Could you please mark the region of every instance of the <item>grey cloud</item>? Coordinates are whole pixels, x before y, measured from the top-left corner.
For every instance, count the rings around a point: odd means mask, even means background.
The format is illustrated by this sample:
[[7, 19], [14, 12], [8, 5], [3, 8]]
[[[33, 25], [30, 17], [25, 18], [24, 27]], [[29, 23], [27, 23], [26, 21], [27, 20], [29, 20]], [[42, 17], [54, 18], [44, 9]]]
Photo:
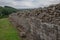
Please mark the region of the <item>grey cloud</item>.
[[8, 5], [9, 3], [4, 2], [0, 2], [0, 6]]
[[6, 6], [4, 5], [11, 6], [17, 8], [36, 8], [41, 7], [48, 6], [52, 4], [60, 3], [60, 0], [0, 0], [0, 6]]
[[21, 0], [14, 0], [17, 1], [23, 1]]

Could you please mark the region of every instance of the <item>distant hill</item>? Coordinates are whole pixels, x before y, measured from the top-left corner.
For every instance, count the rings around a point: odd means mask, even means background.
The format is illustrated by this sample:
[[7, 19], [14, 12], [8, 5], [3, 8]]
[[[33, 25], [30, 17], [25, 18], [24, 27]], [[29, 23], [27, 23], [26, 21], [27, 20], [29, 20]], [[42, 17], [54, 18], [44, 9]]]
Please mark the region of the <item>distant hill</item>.
[[5, 7], [0, 6], [0, 18], [5, 17], [14, 12], [17, 12], [18, 10], [12, 7], [8, 6], [3, 6]]

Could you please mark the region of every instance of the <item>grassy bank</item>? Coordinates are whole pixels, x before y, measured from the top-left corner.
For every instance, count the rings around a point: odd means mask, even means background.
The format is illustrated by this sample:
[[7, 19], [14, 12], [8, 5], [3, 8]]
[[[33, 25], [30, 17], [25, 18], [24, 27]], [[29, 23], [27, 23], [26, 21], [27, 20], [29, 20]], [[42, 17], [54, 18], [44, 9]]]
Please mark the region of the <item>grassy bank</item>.
[[0, 19], [0, 40], [19, 40], [19, 38], [16, 30], [11, 24], [8, 20], [7, 18], [2, 18], [4, 19]]

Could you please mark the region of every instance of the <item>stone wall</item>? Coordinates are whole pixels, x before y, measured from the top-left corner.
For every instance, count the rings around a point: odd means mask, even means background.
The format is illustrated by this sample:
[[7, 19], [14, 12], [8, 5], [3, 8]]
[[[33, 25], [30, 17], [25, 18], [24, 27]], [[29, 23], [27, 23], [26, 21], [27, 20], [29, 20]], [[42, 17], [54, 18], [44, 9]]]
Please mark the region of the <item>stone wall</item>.
[[16, 13], [12, 13], [14, 14], [9, 15], [9, 19], [11, 23], [15, 26], [18, 31], [19, 35], [22, 39], [23, 40], [60, 40], [60, 4], [58, 4], [56, 5], [47, 7], [47, 8], [38, 9], [32, 10], [34, 11], [23, 13], [25, 12]]

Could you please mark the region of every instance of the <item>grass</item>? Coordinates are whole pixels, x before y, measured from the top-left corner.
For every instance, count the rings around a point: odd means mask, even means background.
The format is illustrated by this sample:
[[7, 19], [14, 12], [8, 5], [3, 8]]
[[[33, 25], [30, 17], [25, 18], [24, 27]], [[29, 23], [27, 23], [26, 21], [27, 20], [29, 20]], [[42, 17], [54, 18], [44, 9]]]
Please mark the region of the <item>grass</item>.
[[19, 38], [16, 30], [11, 24], [8, 20], [7, 18], [2, 18], [4, 19], [0, 19], [0, 40], [19, 40]]

